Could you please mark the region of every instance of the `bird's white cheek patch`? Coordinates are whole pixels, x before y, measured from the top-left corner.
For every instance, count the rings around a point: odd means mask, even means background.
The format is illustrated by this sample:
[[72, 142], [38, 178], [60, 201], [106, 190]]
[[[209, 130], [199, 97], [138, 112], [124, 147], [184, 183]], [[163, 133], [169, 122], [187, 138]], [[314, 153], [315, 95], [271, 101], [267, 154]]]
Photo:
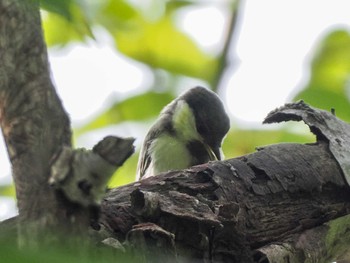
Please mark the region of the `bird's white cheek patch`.
[[170, 170], [176, 170], [188, 168], [190, 163], [191, 157], [184, 142], [180, 141], [173, 137], [168, 135], [169, 134], [164, 134], [152, 142], [152, 143], [149, 149], [149, 153], [151, 153], [152, 162], [150, 166], [152, 171], [153, 175]]
[[173, 119], [173, 123], [174, 129], [175, 129], [178, 136], [182, 139], [186, 141], [196, 140], [200, 139], [200, 137], [197, 131], [196, 126], [194, 115], [191, 109], [185, 101], [181, 100], [177, 103], [177, 105], [174, 112]]

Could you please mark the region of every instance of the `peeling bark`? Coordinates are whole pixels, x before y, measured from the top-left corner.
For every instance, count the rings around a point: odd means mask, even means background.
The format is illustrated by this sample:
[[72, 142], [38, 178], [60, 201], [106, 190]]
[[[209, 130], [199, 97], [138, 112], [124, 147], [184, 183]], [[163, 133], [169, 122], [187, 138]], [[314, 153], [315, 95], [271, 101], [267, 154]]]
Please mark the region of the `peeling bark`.
[[[185, 262], [202, 259], [211, 262], [254, 262], [254, 250], [276, 242], [288, 243], [306, 230], [311, 229], [333, 219], [350, 213], [350, 199], [349, 190], [345, 184], [341, 170], [329, 151], [327, 143], [319, 143], [307, 145], [293, 144], [284, 144], [269, 146], [249, 155], [221, 162], [214, 162], [181, 171], [162, 174], [126, 186], [111, 190], [107, 195], [102, 205], [102, 223], [117, 240], [125, 241], [135, 225], [150, 222], [160, 227], [165, 231], [174, 234], [175, 246], [178, 255], [187, 255]], [[294, 250], [303, 258], [306, 252], [299, 248]], [[295, 247], [296, 243], [292, 241], [291, 247]]]
[[[344, 160], [348, 155], [348, 148], [343, 146], [348, 144], [349, 125], [339, 120], [330, 113], [312, 108], [302, 102], [292, 104], [288, 104], [270, 113], [265, 122], [289, 120], [303, 120], [317, 136], [318, 142], [311, 144], [279, 144], [260, 148], [255, 153], [222, 162], [213, 162], [181, 171], [165, 173], [113, 190], [108, 193], [102, 206], [101, 224], [118, 240], [125, 241], [136, 225], [155, 224], [175, 240], [175, 247], [170, 249], [180, 255], [187, 255], [182, 261], [204, 260], [206, 262], [327, 262], [348, 257], [349, 251], [347, 244], [350, 234], [347, 227], [350, 210], [350, 202], [349, 187], [344, 175]], [[142, 240], [149, 238], [147, 231], [142, 235], [140, 228], [137, 236], [142, 236]], [[177, 256], [169, 256], [168, 260], [176, 260]], [[341, 148], [333, 145], [342, 141]], [[149, 256], [145, 261], [152, 261]], [[150, 239], [149, 244], [156, 243]]]
[[303, 120], [309, 127], [312, 132], [316, 135], [319, 140], [326, 140], [329, 144], [330, 151], [334, 156], [341, 168], [348, 185], [350, 185], [350, 165], [349, 161], [350, 157], [350, 135], [349, 124], [344, 122], [336, 117], [334, 109], [330, 112], [318, 109], [315, 109], [306, 104], [302, 100], [297, 103], [293, 103], [287, 104], [269, 113], [267, 117], [265, 118], [264, 123], [270, 123], [294, 120], [298, 121]]
[[[340, 217], [346, 218], [350, 211], [350, 190], [346, 179], [347, 165], [343, 161], [350, 158], [348, 151], [349, 125], [339, 120], [330, 113], [312, 108], [302, 102], [292, 104], [288, 104], [270, 113], [265, 122], [292, 120], [303, 120], [317, 136], [318, 141], [313, 144], [281, 144], [258, 148], [258, 152], [226, 161], [201, 165], [182, 171], [166, 173], [111, 191], [107, 196], [102, 207], [103, 215], [101, 222], [117, 239], [129, 241], [127, 237], [135, 225], [142, 225], [150, 222], [173, 236], [176, 246], [171, 250], [187, 255], [185, 262], [200, 259], [211, 262], [328, 262], [337, 258], [345, 258], [349, 255], [347, 244], [350, 235], [347, 230], [348, 220], [340, 221], [343, 228], [337, 228], [334, 220]], [[340, 241], [334, 239], [335, 232], [343, 237]], [[175, 260], [176, 257], [169, 256], [168, 260]], [[130, 224], [119, 223], [125, 220]]]
[[337, 262], [348, 262], [349, 258], [349, 252], [350, 237], [349, 233], [350, 225], [350, 214], [336, 219], [322, 225], [305, 231], [300, 234], [296, 235], [291, 239], [283, 243], [272, 243], [258, 249], [257, 250], [254, 256], [257, 262], [295, 263], [304, 262], [332, 262], [336, 258]]
[[51, 175], [49, 179], [49, 184], [62, 192], [69, 201], [83, 207], [94, 207], [98, 208], [103, 197], [106, 191], [106, 186], [110, 178], [113, 174], [124, 162], [129, 157], [134, 153], [133, 138], [123, 138], [112, 136], [108, 136], [98, 143], [92, 150], [80, 149], [73, 150], [71, 147], [63, 147], [60, 153], [51, 166]]

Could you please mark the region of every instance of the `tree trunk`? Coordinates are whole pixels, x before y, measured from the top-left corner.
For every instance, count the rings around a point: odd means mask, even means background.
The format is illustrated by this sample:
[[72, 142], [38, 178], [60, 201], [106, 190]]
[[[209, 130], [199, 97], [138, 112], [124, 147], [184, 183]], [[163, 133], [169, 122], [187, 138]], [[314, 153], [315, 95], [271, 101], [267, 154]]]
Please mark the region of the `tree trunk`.
[[[43, 41], [38, 1], [2, 0], [0, 6], [0, 121], [12, 167], [12, 172], [16, 188], [16, 193], [18, 205], [21, 237], [20, 242], [24, 245], [36, 246], [39, 241], [50, 243], [52, 239], [56, 239], [58, 231], [76, 232], [78, 226], [69, 224], [72, 214], [69, 207], [64, 204], [58, 193], [49, 186], [48, 181], [50, 170], [50, 164], [62, 146], [71, 144], [71, 134], [69, 120], [51, 82], [46, 47]], [[85, 214], [79, 220], [86, 220]], [[78, 212], [74, 212], [74, 216], [78, 216]]]

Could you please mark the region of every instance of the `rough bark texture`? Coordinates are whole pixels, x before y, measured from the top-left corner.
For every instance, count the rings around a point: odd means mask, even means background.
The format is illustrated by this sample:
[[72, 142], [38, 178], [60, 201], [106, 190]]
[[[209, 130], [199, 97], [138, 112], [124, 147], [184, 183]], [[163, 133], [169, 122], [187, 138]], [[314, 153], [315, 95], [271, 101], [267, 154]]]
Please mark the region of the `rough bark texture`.
[[[222, 162], [215, 162], [178, 172], [173, 172], [146, 179], [133, 184], [112, 190], [108, 193], [102, 206], [102, 224], [118, 239], [133, 244], [144, 243], [167, 247], [182, 256], [186, 255], [186, 261], [191, 262], [196, 259], [204, 259], [209, 262], [253, 262], [254, 250], [275, 242], [286, 242], [298, 253], [295, 262], [304, 262], [307, 257], [302, 247], [297, 247], [298, 236], [305, 230], [321, 225], [325, 222], [350, 213], [350, 195], [338, 165], [330, 153], [326, 142], [308, 145], [290, 144], [275, 145], [264, 148], [255, 153], [242, 157]], [[160, 227], [170, 241], [158, 243], [159, 234]], [[275, 262], [273, 261], [259, 261], [263, 254], [256, 252], [255, 257], [256, 262]], [[151, 236], [150, 222], [156, 226]], [[323, 258], [328, 260], [334, 256], [325, 254]], [[137, 229], [138, 235], [133, 234]], [[174, 260], [171, 255], [169, 260]]]
[[338, 162], [346, 180], [348, 185], [350, 185], [350, 165], [349, 161], [350, 157], [350, 137], [349, 124], [335, 117], [334, 109], [330, 112], [313, 108], [301, 101], [300, 102], [287, 104], [269, 113], [267, 117], [265, 118], [264, 123], [280, 122], [293, 120], [298, 121], [302, 120], [307, 124], [312, 132], [316, 135], [319, 140], [324, 140], [328, 142], [330, 151]]
[[54, 162], [51, 167], [51, 175], [48, 183], [63, 193], [66, 198], [75, 204], [84, 207], [99, 207], [101, 201], [106, 191], [106, 186], [110, 178], [113, 174], [124, 162], [129, 157], [134, 153], [134, 145], [133, 147], [134, 138], [123, 138], [112, 136], [107, 136], [94, 147], [93, 150], [79, 149], [74, 150], [69, 147], [64, 147]]
[[26, 223], [28, 227], [22, 227], [23, 242], [34, 244], [40, 231], [36, 228], [44, 228], [48, 232], [55, 231], [59, 223], [69, 218], [66, 207], [59, 202], [56, 193], [49, 187], [48, 180], [50, 169], [50, 161], [62, 145], [70, 145], [71, 136], [69, 120], [53, 87], [50, 77], [46, 47], [43, 41], [38, 3], [34, 1], [1, 0], [0, 6], [0, 121], [12, 167], [12, 171], [15, 184], [19, 211], [19, 218], [22, 223]]
[[[101, 224], [117, 239], [132, 247], [149, 247], [146, 251], [151, 251], [154, 244], [161, 247], [169, 261], [175, 261], [180, 254], [180, 261], [191, 262], [196, 259], [211, 262], [328, 262], [335, 259], [345, 259], [349, 257], [350, 222], [349, 218], [350, 208], [349, 186], [346, 179], [348, 164], [343, 165], [345, 160], [350, 158], [347, 145], [350, 131], [349, 126], [328, 112], [312, 108], [302, 102], [286, 105], [270, 113], [264, 122], [277, 122], [291, 120], [303, 120], [317, 136], [317, 142], [312, 144], [281, 144], [259, 148], [256, 153], [221, 162], [215, 162], [191, 168], [185, 171], [165, 173], [109, 192], [103, 204]], [[153, 261], [152, 256], [145, 256], [145, 261]]]

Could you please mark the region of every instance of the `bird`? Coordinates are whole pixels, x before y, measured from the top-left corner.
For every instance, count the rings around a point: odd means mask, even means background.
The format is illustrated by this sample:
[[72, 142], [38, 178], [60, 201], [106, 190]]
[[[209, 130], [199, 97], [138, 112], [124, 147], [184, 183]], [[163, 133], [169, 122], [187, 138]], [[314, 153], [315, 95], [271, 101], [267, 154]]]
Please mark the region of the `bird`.
[[145, 138], [140, 153], [137, 169], [137, 179], [142, 179], [172, 170], [180, 170], [188, 168], [192, 166], [206, 163], [210, 161], [219, 160], [223, 157], [221, 149], [222, 142], [230, 127], [230, 121], [223, 104], [217, 94], [210, 90], [201, 86], [197, 86], [188, 90], [164, 107], [155, 123], [152, 125]]

